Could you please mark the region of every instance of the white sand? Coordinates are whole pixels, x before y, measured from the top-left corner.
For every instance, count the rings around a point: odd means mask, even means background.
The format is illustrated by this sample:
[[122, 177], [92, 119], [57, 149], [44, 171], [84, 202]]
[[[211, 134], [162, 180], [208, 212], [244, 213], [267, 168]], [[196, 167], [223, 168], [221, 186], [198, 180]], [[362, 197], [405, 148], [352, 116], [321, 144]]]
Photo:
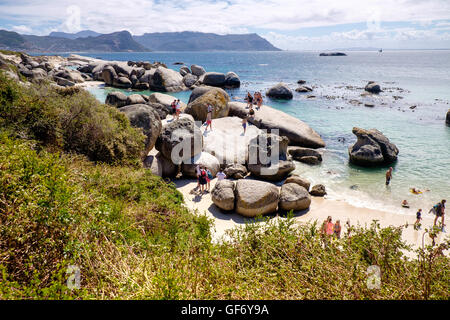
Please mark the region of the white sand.
[[[396, 213], [391, 213], [377, 210], [355, 207], [343, 201], [339, 201], [318, 197], [312, 197], [312, 202], [309, 210], [298, 212], [294, 212], [294, 217], [297, 223], [312, 222], [317, 220], [319, 225], [330, 215], [335, 223], [336, 219], [341, 221], [343, 235], [346, 230], [345, 222], [349, 220], [351, 225], [363, 225], [370, 226], [373, 220], [377, 220], [382, 227], [392, 226], [396, 227], [409, 224], [408, 228], [403, 230], [403, 239], [415, 249], [422, 245], [422, 237], [425, 244], [431, 244], [431, 238], [426, 234], [423, 238], [425, 228], [429, 228], [433, 225], [434, 215], [423, 212], [420, 230], [414, 230], [413, 225], [415, 221], [415, 216], [409, 216]], [[227, 230], [245, 223], [254, 223], [236, 213], [225, 213], [216, 207], [212, 202], [210, 193], [206, 193], [201, 196], [190, 192], [197, 186], [196, 180], [184, 179], [180, 179], [174, 181], [179, 191], [183, 194], [186, 206], [192, 210], [198, 210], [198, 214], [205, 214], [214, 220], [215, 229], [213, 232], [213, 236], [216, 240], [221, 238]], [[436, 240], [439, 244], [444, 238], [448, 237], [448, 233], [440, 233]], [[215, 179], [211, 181], [210, 191], [212, 190], [217, 180]]]

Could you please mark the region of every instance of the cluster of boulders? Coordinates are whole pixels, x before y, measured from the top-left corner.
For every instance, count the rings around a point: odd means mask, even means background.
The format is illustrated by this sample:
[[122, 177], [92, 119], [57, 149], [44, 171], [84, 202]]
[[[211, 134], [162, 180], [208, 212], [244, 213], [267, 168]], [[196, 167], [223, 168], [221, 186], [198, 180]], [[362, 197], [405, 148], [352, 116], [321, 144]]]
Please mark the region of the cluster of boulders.
[[[327, 193], [322, 185], [314, 186], [309, 193], [310, 182], [296, 175], [287, 178], [280, 188], [273, 184], [267, 182], [249, 179], [242, 179], [237, 181], [227, 180], [218, 181], [215, 185], [211, 193], [211, 198], [214, 204], [219, 208], [225, 211], [234, 211], [246, 217], [254, 217], [277, 212], [300, 211], [308, 209], [311, 203], [311, 195], [323, 196]], [[322, 193], [315, 192], [320, 189]]]
[[[315, 157], [321, 160], [321, 155], [311, 148], [323, 148], [325, 144], [319, 135], [305, 123], [280, 111], [264, 106], [248, 121], [255, 125], [249, 127], [244, 136], [240, 118], [247, 117], [246, 104], [237, 102], [230, 102], [229, 96], [223, 89], [210, 86], [203, 86], [194, 89], [187, 105], [181, 104], [181, 108], [184, 112], [178, 121], [166, 116], [171, 112], [172, 96], [161, 93], [154, 93], [149, 96], [137, 94], [126, 95], [121, 92], [112, 92], [108, 94], [105, 103], [115, 106], [127, 115], [132, 125], [142, 128], [143, 132], [147, 137], [144, 153], [151, 157], [144, 162], [158, 175], [172, 177], [180, 172], [187, 177], [195, 177], [194, 170], [197, 163], [206, 166], [215, 175], [220, 168], [224, 169], [226, 175], [240, 180], [249, 174], [261, 180], [274, 181], [282, 181], [296, 168], [292, 158], [308, 163], [314, 163], [306, 157]], [[202, 134], [199, 127], [206, 119], [208, 105], [212, 106], [213, 129]], [[166, 175], [161, 169], [163, 160], [173, 164], [174, 171]], [[294, 152], [295, 148], [288, 152], [288, 145], [299, 146], [304, 149], [303, 157], [299, 157], [300, 151]], [[148, 154], [154, 147], [160, 154]], [[190, 154], [182, 154], [185, 147], [190, 150]], [[145, 122], [156, 122], [151, 124]]]
[[225, 88], [240, 88], [240, 79], [237, 74], [231, 71], [225, 74], [217, 72], [206, 72], [202, 66], [196, 65], [195, 64], [190, 67], [184, 65], [180, 68], [179, 73], [183, 78], [183, 82], [188, 88], [192, 89], [202, 85], [218, 87]]
[[357, 140], [355, 144], [349, 147], [349, 158], [350, 162], [357, 165], [369, 167], [389, 164], [396, 161], [399, 151], [395, 144], [391, 143], [388, 138], [379, 131], [375, 129], [368, 130], [354, 127], [352, 131], [356, 136]]

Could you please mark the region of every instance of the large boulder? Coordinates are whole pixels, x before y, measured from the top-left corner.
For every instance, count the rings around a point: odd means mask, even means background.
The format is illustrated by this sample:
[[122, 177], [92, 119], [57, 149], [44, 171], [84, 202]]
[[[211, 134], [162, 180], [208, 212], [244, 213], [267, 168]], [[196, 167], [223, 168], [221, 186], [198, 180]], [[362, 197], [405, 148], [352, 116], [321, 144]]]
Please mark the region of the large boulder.
[[302, 93], [314, 91], [313, 90], [311, 87], [302, 85], [295, 89], [296, 92], [300, 92]]
[[146, 102], [142, 95], [138, 94], [132, 94], [127, 97], [127, 105], [140, 104], [145, 104]]
[[198, 77], [202, 76], [205, 72], [206, 72], [204, 68], [200, 66], [193, 64], [195, 65], [191, 65], [191, 68], [192, 74], [196, 75]]
[[153, 149], [145, 159], [144, 162], [144, 167], [150, 169], [153, 174], [163, 177], [172, 178], [178, 174], [179, 170], [178, 166], [174, 164], [169, 160], [164, 157], [161, 153], [154, 149]]
[[161, 119], [162, 120], [166, 119], [167, 115], [171, 114], [172, 110], [171, 107], [160, 103], [154, 102], [147, 102], [147, 104], [155, 109], [158, 113]]
[[245, 177], [248, 173], [248, 172], [247, 168], [243, 165], [238, 163], [228, 165], [225, 169], [224, 172], [228, 179], [229, 178], [236, 179], [236, 180], [245, 178]]
[[113, 86], [115, 87], [122, 88], [126, 89], [131, 87], [132, 85], [131, 81], [128, 78], [124, 77], [118, 77], [118, 78], [113, 80]]
[[187, 90], [187, 88], [183, 82], [183, 78], [180, 73], [175, 71], [176, 70], [169, 69], [162, 67], [158, 67], [154, 73], [151, 79], [150, 84], [150, 89], [154, 91], [165, 92], [175, 92]]
[[380, 85], [376, 83], [373, 81], [369, 81], [367, 85], [365, 87], [365, 91], [372, 93], [378, 94], [378, 93], [382, 91]]
[[216, 72], [207, 72], [201, 76], [201, 82], [205, 85], [217, 87], [224, 87], [225, 83], [225, 74]]
[[171, 159], [173, 163], [178, 164], [182, 162], [190, 161], [191, 158], [202, 152], [203, 144], [203, 136], [201, 131], [195, 124], [193, 120], [187, 117], [183, 117], [178, 120], [170, 122], [163, 126], [161, 133], [158, 138], [155, 145], [156, 149], [162, 153], [167, 159]]
[[190, 88], [191, 87], [197, 82], [198, 78], [198, 77], [190, 73], [189, 73], [183, 76], [183, 82], [186, 86], [186, 87]]
[[145, 146], [145, 150], [144, 155], [146, 156], [149, 152], [153, 148], [158, 137], [161, 131], [162, 125], [161, 120], [157, 112], [151, 107], [147, 105], [143, 104], [135, 104], [120, 108], [119, 110], [124, 113], [130, 121], [131, 125], [135, 127], [142, 128], [143, 132], [146, 137]]
[[123, 93], [119, 91], [109, 92], [105, 100], [105, 104], [107, 104], [118, 107], [119, 108], [128, 105], [127, 100], [127, 96]]
[[450, 126], [450, 109], [449, 109], [446, 116], [446, 124]]
[[185, 110], [185, 112], [192, 115], [195, 119], [203, 122], [206, 121], [207, 113], [207, 106], [210, 105], [212, 106], [212, 119], [214, 119], [228, 116], [229, 108], [228, 106], [229, 98], [228, 94], [222, 89], [218, 88], [213, 88], [196, 99], [194, 101], [190, 102]]
[[129, 65], [125, 62], [115, 62], [117, 63], [113, 63], [112, 65], [115, 70], [117, 74], [122, 74], [127, 77], [130, 77], [132, 73], [133, 69], [132, 67], [128, 66]]
[[297, 175], [290, 175], [292, 176], [288, 176], [285, 181], [284, 184], [293, 184], [291, 183], [297, 184], [300, 186], [301, 186], [307, 190], [309, 190], [310, 186], [311, 183], [308, 180], [301, 177]]
[[322, 160], [322, 154], [318, 151], [314, 149], [294, 146], [290, 146], [289, 148], [288, 146], [288, 153], [293, 159], [298, 161], [302, 161], [301, 159], [305, 157], [315, 157], [320, 163]]
[[310, 195], [315, 196], [322, 197], [326, 195], [327, 194], [325, 186], [321, 184], [318, 184], [313, 186], [310, 191]]
[[180, 71], [180, 73], [183, 77], [188, 74], [192, 74], [191, 73], [190, 69], [186, 66], [182, 66], [180, 69], [179, 73]]
[[232, 72], [228, 72], [225, 76], [225, 81], [224, 86], [227, 88], [239, 88], [240, 86], [240, 79], [236, 73]]
[[219, 160], [209, 153], [205, 152], [201, 152], [189, 160], [182, 163], [181, 168], [184, 177], [196, 178], [196, 166], [198, 165], [203, 166], [207, 168], [211, 171], [212, 175], [215, 176], [220, 168]]
[[[261, 129], [266, 129], [269, 131], [278, 130], [278, 134], [289, 138], [289, 144], [294, 145], [311, 148], [320, 148], [325, 147], [325, 143], [317, 132], [312, 129], [309, 125], [298, 119], [283, 112], [265, 105], [263, 105], [249, 121], [251, 123]], [[230, 108], [229, 115], [232, 116], [243, 117], [248, 114], [245, 103], [239, 102], [229, 102], [228, 104]]]
[[303, 187], [295, 183], [286, 183], [281, 186], [279, 205], [279, 209], [285, 211], [291, 211], [289, 210], [297, 211], [304, 210], [308, 209], [311, 203], [311, 198], [307, 190]]
[[47, 72], [44, 70], [40, 68], [34, 68], [36, 69], [32, 69], [31, 71], [33, 75], [33, 80], [35, 81], [39, 81], [44, 79], [47, 78]]
[[218, 207], [223, 210], [228, 211], [234, 210], [235, 206], [235, 185], [233, 181], [227, 180], [221, 180], [216, 183], [211, 193], [211, 198], [214, 204]]
[[221, 164], [233, 164], [235, 163], [245, 165], [248, 160], [248, 147], [250, 140], [262, 132], [254, 125], [248, 125], [245, 136], [243, 133], [242, 120], [237, 117], [225, 117], [213, 120], [213, 130], [205, 132], [204, 139], [204, 151], [211, 153], [218, 159]]
[[118, 78], [117, 74], [114, 68], [113, 67], [108, 65], [109, 66], [105, 66], [102, 71], [102, 78], [106, 85], [113, 86], [114, 80]]
[[284, 83], [280, 83], [276, 85], [267, 90], [266, 95], [267, 97], [277, 99], [289, 100], [293, 98], [293, 94], [291, 89], [285, 84]]
[[280, 136], [270, 133], [262, 133], [251, 140], [248, 147], [249, 150], [248, 169], [253, 175], [261, 179], [271, 181], [279, 181], [283, 179], [291, 172], [295, 169], [295, 164], [287, 158], [287, 148], [289, 141], [285, 136]]
[[246, 217], [254, 217], [275, 212], [277, 210], [279, 198], [279, 188], [272, 184], [266, 182], [254, 180], [242, 179], [236, 182], [235, 192], [236, 202], [236, 212]]
[[190, 103], [199, 97], [207, 92], [212, 89], [214, 89], [214, 87], [208, 86], [199, 86], [201, 87], [197, 87], [191, 92], [188, 103]]
[[357, 140], [355, 144], [349, 148], [349, 158], [351, 163], [362, 166], [374, 166], [388, 164], [396, 161], [399, 151], [395, 144], [391, 143], [388, 138], [384, 136], [381, 132], [375, 129], [367, 130], [355, 127], [354, 127], [352, 131], [356, 136]]

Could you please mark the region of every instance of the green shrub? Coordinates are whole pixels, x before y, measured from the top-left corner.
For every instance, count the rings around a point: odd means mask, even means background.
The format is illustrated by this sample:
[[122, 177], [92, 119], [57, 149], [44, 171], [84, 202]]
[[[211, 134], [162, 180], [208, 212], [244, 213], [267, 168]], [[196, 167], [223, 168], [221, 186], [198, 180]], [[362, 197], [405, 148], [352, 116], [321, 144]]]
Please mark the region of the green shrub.
[[56, 151], [76, 152], [88, 156], [90, 160], [112, 163], [116, 162], [121, 163], [136, 161], [139, 157], [140, 153], [144, 146], [144, 138], [142, 131], [131, 127], [127, 118], [115, 108], [99, 103], [94, 97], [84, 90], [74, 89], [56, 89], [47, 84], [29, 84], [29, 86], [22, 86], [17, 83], [6, 78], [5, 74], [0, 74], [0, 125], [8, 130], [18, 137], [23, 137], [36, 140], [44, 146]]

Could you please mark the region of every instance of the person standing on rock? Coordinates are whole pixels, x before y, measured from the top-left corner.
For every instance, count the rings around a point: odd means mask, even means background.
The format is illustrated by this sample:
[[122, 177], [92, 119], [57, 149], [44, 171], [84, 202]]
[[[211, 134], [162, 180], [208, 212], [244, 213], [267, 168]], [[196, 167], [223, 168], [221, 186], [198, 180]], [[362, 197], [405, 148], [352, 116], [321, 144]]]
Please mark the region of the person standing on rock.
[[262, 97], [260, 92], [256, 92], [254, 96], [255, 96], [258, 109], [260, 109], [260, 108], [262, 104]]
[[212, 130], [212, 107], [213, 106], [209, 105], [207, 107], [207, 114], [206, 123], [206, 127], [205, 132], [208, 128], [209, 125], [211, 132]]
[[391, 167], [387, 170], [386, 175], [386, 185], [387, 187], [390, 183], [391, 177], [392, 179], [392, 174], [393, 168]]
[[179, 98], [176, 102], [176, 118], [178, 121], [181, 112], [181, 108], [180, 101]]
[[176, 105], [177, 101], [176, 99], [172, 102], [171, 106], [172, 110], [172, 114], [173, 118], [175, 118], [176, 112]]

